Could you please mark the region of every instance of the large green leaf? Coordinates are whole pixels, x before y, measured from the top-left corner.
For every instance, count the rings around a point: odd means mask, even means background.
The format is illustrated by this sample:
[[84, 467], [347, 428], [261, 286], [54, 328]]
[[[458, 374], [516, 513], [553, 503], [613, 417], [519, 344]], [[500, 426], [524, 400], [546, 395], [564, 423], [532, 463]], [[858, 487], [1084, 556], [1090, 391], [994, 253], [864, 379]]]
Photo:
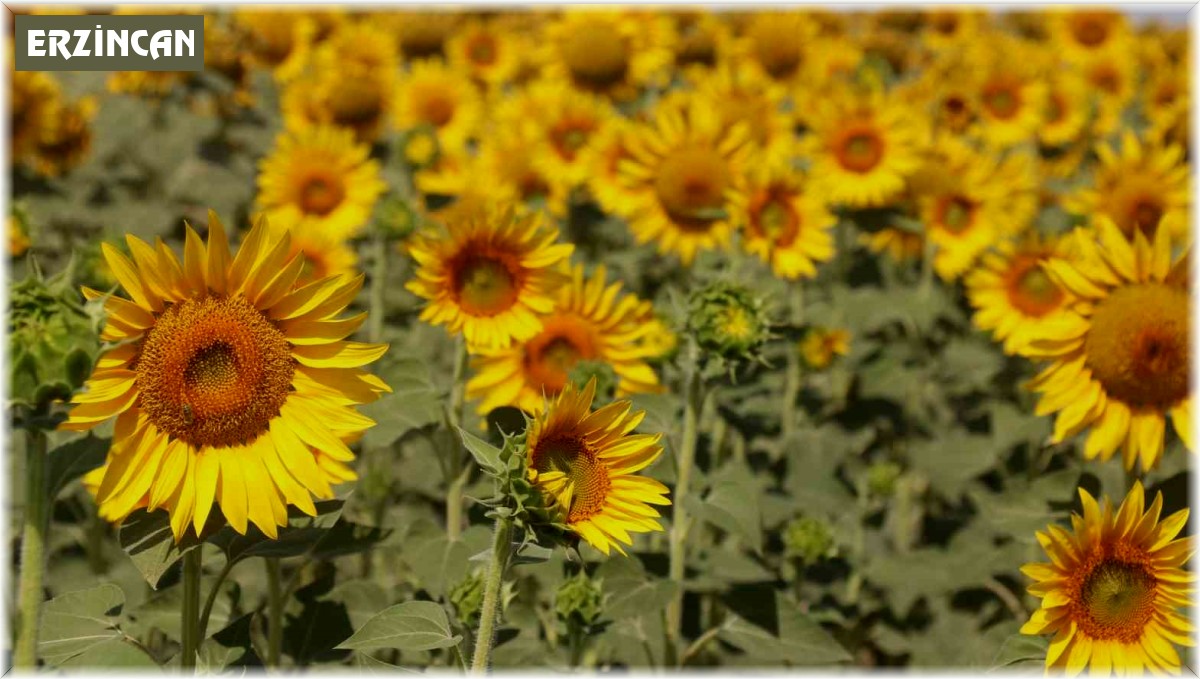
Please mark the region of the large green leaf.
[[48, 664], [54, 666], [72, 665], [88, 667], [104, 667], [127, 666], [155, 667], [154, 660], [118, 627], [118, 617], [125, 602], [124, 592], [117, 585], [105, 584], [94, 588], [68, 593], [46, 602], [43, 607], [38, 640], [38, 654]]
[[734, 614], [723, 623], [718, 633], [718, 638], [740, 649], [751, 657], [755, 664], [797, 666], [829, 665], [848, 662], [852, 657], [835, 639], [818, 624], [809, 618], [797, 605], [780, 593], [776, 597], [777, 621], [777, 634], [753, 624]]
[[429, 650], [449, 647], [457, 644], [462, 639], [461, 635], [453, 635], [444, 609], [436, 603], [425, 601], [410, 601], [387, 608], [369, 620], [348, 639], [337, 647], [343, 649], [358, 649], [395, 648], [403, 650]]

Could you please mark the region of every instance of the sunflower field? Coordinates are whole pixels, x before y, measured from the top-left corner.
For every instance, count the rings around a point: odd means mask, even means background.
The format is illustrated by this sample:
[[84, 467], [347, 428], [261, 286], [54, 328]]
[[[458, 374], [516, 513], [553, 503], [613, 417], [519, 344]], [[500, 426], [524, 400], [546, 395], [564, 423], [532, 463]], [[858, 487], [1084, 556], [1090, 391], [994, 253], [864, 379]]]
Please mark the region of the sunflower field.
[[1191, 453], [1189, 36], [1183, 22], [1094, 8], [989, 11], [950, 7], [925, 10], [546, 8], [528, 11], [155, 6], [73, 9], [17, 7], [18, 14], [203, 14], [203, 71], [16, 71], [10, 54], [7, 329], [8, 655], [17, 670], [145, 669], [172, 672], [609, 670], [954, 668], [976, 672], [1178, 674], [1194, 660], [1188, 507]]

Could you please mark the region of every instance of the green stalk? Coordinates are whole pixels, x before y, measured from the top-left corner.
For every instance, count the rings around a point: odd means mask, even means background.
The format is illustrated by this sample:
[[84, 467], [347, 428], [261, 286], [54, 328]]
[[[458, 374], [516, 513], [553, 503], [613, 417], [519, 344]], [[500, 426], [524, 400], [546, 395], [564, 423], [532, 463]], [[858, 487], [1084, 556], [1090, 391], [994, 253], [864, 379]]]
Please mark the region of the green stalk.
[[202, 607], [197, 625], [197, 632], [198, 638], [202, 640], [207, 638], [207, 629], [212, 610], [219, 595], [221, 586], [226, 579], [233, 566], [236, 562], [231, 559], [227, 559], [224, 565], [214, 581]]
[[677, 586], [677, 592], [669, 604], [666, 612], [667, 626], [667, 651], [675, 660], [682, 657], [682, 633], [683, 585], [685, 572], [686, 542], [689, 520], [686, 503], [695, 456], [698, 436], [698, 418], [703, 402], [702, 386], [698, 361], [698, 348], [692, 342], [685, 395], [684, 422], [676, 475], [676, 483], [672, 499], [673, 513], [670, 537], [669, 566], [669, 577]]
[[197, 653], [201, 642], [199, 626], [200, 602], [200, 588], [202, 572], [202, 560], [201, 547], [197, 546], [183, 554], [181, 624], [181, 637], [182, 647], [180, 657], [180, 668], [194, 671]]
[[936, 253], [934, 245], [927, 232], [923, 239], [924, 248], [921, 262], [920, 279], [920, 288], [919, 293], [922, 298], [928, 298], [931, 293], [933, 285], [934, 273], [933, 261]]
[[[784, 441], [788, 440], [795, 432], [796, 404], [801, 388], [801, 368], [798, 347], [793, 343], [789, 343], [786, 354], [787, 362], [785, 378], [785, 388], [783, 392], [781, 406], [781, 429]], [[804, 323], [804, 292], [803, 281], [797, 281], [791, 286], [790, 305], [791, 325], [798, 327]]]
[[446, 504], [446, 525], [449, 539], [456, 540], [461, 533], [463, 518], [463, 496], [470, 473], [470, 467], [465, 462], [456, 429], [462, 425], [468, 357], [464, 339], [460, 334], [455, 341], [455, 350], [456, 354], [451, 391], [446, 416], [451, 445], [448, 457], [449, 461], [447, 478], [448, 484]]
[[372, 262], [371, 282], [369, 292], [368, 336], [371, 343], [378, 343], [382, 341], [384, 325], [386, 315], [385, 304], [385, 295], [387, 282], [388, 240], [382, 229], [377, 227], [374, 231], [371, 244]]
[[499, 616], [499, 603], [501, 587], [510, 556], [513, 526], [511, 518], [498, 517], [496, 521], [491, 559], [486, 580], [480, 618], [480, 624], [477, 632], [471, 670], [472, 674], [480, 675], [487, 673], [490, 666], [491, 651], [495, 636], [495, 629]]
[[46, 475], [47, 441], [45, 433], [35, 428], [27, 428], [26, 433], [26, 479], [25, 516], [21, 552], [21, 569], [19, 577], [18, 594], [19, 625], [13, 661], [15, 667], [21, 669], [34, 669], [37, 665], [37, 649], [41, 610], [43, 601], [43, 583], [45, 568], [45, 543], [49, 520], [49, 492]]
[[271, 668], [278, 668], [280, 664], [283, 635], [283, 622], [284, 600], [281, 577], [281, 567], [279, 558], [268, 557], [264, 559], [268, 582], [268, 645], [267, 666]]

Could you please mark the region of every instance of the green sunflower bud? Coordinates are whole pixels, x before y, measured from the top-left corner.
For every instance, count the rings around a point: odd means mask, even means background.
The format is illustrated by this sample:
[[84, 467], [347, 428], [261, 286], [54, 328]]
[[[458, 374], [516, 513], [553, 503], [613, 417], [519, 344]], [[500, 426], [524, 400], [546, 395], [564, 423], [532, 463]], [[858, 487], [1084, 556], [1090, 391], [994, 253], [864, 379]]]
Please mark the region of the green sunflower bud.
[[375, 223], [376, 227], [390, 240], [403, 241], [415, 231], [420, 222], [420, 217], [409, 203], [394, 196], [383, 199], [379, 209], [379, 215]]
[[484, 575], [480, 568], [470, 573], [467, 577], [452, 588], [448, 594], [450, 602], [454, 607], [460, 621], [472, 625], [477, 624], [480, 611], [482, 607], [485, 586]]
[[567, 378], [579, 388], [583, 389], [591, 379], [596, 378], [595, 392], [597, 401], [604, 402], [612, 400], [615, 396], [618, 378], [610, 364], [602, 361], [589, 361], [577, 362], [569, 373]]
[[589, 625], [596, 624], [603, 612], [603, 594], [600, 582], [589, 578], [585, 573], [581, 572], [574, 577], [563, 581], [556, 594], [555, 605], [559, 619], [566, 623], [574, 622]]
[[900, 465], [891, 461], [876, 461], [870, 465], [867, 471], [867, 480], [868, 488], [871, 494], [880, 497], [890, 497], [896, 489], [896, 483], [903, 471]]
[[400, 149], [406, 164], [414, 168], [424, 168], [433, 165], [438, 159], [440, 155], [440, 148], [434, 127], [423, 125], [408, 131], [401, 140]]
[[798, 559], [805, 565], [810, 565], [835, 555], [836, 551], [832, 530], [826, 522], [812, 517], [797, 517], [787, 525], [783, 537], [786, 556]]
[[729, 283], [717, 282], [693, 294], [689, 303], [688, 330], [693, 333], [702, 351], [730, 362], [745, 360], [761, 360], [761, 348], [770, 337], [770, 324], [763, 300], [744, 287]]
[[56, 400], [65, 400], [86, 380], [99, 347], [98, 336], [99, 309], [84, 307], [73, 284], [73, 260], [63, 272], [48, 280], [44, 279], [35, 265], [27, 279], [10, 286], [9, 331], [10, 369], [9, 380], [11, 401], [35, 409], [43, 409]]

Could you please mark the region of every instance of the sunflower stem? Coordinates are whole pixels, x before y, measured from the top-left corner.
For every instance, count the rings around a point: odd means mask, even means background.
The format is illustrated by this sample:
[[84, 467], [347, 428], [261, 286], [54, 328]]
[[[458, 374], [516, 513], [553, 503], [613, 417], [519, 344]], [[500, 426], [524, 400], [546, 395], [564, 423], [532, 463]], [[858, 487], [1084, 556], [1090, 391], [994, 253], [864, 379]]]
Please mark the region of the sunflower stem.
[[45, 543], [48, 526], [49, 493], [46, 476], [47, 441], [45, 432], [32, 426], [26, 429], [26, 467], [25, 512], [21, 551], [21, 568], [18, 588], [19, 626], [13, 661], [14, 667], [20, 669], [34, 669], [37, 664], [37, 652], [38, 634], [43, 597], [43, 583], [45, 568]]
[[673, 665], [677, 664], [683, 653], [682, 624], [686, 551], [686, 539], [690, 521], [686, 507], [686, 503], [695, 456], [698, 436], [698, 417], [704, 401], [699, 363], [698, 346], [691, 341], [688, 360], [684, 409], [684, 423], [677, 464], [675, 489], [672, 500], [673, 514], [670, 538], [669, 567], [669, 577], [678, 587], [666, 610], [668, 650]]
[[934, 272], [933, 262], [935, 254], [935, 247], [927, 232], [923, 239], [923, 252], [921, 261], [920, 278], [920, 288], [919, 293], [922, 299], [928, 298], [931, 293], [933, 284]]
[[197, 653], [201, 642], [199, 626], [200, 612], [200, 588], [202, 572], [202, 560], [201, 547], [197, 546], [183, 554], [181, 625], [181, 639], [180, 666], [185, 670], [194, 671]]
[[[800, 393], [802, 377], [799, 352], [794, 343], [790, 343], [786, 352], [787, 362], [785, 380], [785, 388], [782, 395], [781, 412], [781, 430], [785, 442], [795, 433], [796, 425], [796, 403]], [[791, 286], [789, 299], [790, 305], [790, 323], [795, 327], [800, 327], [804, 321], [804, 286], [803, 281], [797, 281]]]
[[446, 522], [448, 538], [455, 541], [461, 533], [463, 513], [463, 497], [465, 488], [470, 475], [470, 466], [464, 464], [463, 453], [458, 440], [457, 429], [461, 426], [468, 358], [464, 339], [460, 334], [455, 341], [455, 360], [452, 386], [446, 416], [451, 443], [449, 472], [447, 476], [448, 486], [446, 504]]
[[197, 625], [198, 633], [198, 638], [202, 640], [207, 638], [207, 628], [209, 619], [222, 585], [234, 565], [235, 561], [231, 559], [227, 559], [225, 564], [219, 572], [208, 593], [201, 611]]
[[279, 558], [268, 557], [264, 559], [268, 583], [268, 646], [267, 667], [278, 668], [280, 664], [283, 635], [283, 620], [284, 598], [281, 575], [281, 566]]
[[475, 645], [471, 669], [471, 673], [477, 675], [486, 674], [490, 666], [492, 646], [494, 642], [496, 625], [499, 617], [499, 603], [501, 586], [510, 557], [512, 537], [512, 519], [508, 517], [497, 517], [495, 527], [491, 558], [485, 582], [484, 596], [481, 609], [479, 628], [475, 637]]
[[371, 282], [369, 296], [369, 322], [368, 335], [370, 343], [378, 343], [382, 341], [386, 315], [385, 306], [385, 295], [387, 282], [388, 246], [388, 239], [382, 228], [375, 228], [371, 243], [372, 261]]

